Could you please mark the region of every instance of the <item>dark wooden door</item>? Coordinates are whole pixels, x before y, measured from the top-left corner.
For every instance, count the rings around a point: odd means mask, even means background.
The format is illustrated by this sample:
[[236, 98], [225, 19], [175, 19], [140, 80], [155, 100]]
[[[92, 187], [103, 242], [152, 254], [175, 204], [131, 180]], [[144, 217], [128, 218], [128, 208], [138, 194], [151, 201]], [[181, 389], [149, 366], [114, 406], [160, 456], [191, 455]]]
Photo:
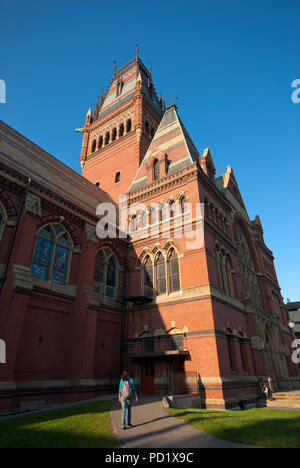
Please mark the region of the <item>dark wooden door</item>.
[[142, 393], [147, 394], [154, 394], [154, 376], [155, 378], [154, 362], [150, 361], [146, 361], [143, 363], [142, 370]]

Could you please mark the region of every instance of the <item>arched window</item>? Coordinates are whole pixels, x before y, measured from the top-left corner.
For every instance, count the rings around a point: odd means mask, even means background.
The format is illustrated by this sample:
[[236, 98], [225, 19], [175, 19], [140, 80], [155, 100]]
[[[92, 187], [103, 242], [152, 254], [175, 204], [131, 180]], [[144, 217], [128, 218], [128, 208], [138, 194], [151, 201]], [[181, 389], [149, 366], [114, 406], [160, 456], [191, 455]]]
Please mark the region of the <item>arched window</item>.
[[117, 274], [117, 264], [114, 256], [111, 256], [109, 260], [108, 261], [107, 269], [106, 286], [106, 294], [108, 297], [115, 298], [116, 294]]
[[160, 206], [161, 217], [161, 221], [165, 221], [167, 219], [168, 215], [168, 205], [166, 203], [162, 203]]
[[121, 182], [120, 181], [120, 172], [117, 172], [115, 175], [115, 183]]
[[7, 217], [6, 212], [1, 202], [0, 203], [0, 242], [4, 231], [4, 229], [7, 221]]
[[155, 265], [156, 277], [156, 289], [158, 294], [161, 294], [166, 293], [166, 275], [165, 260], [162, 254], [160, 253], [159, 253], [156, 259]]
[[124, 135], [124, 123], [121, 123], [119, 129], [119, 137], [120, 137]]
[[147, 215], [145, 211], [142, 211], [140, 215], [140, 224], [141, 228], [143, 228], [147, 226]]
[[104, 294], [104, 285], [105, 265], [105, 259], [102, 251], [99, 251], [96, 256], [95, 268], [94, 277], [94, 286], [97, 292], [101, 294]]
[[116, 140], [117, 134], [117, 128], [115, 127], [113, 128], [112, 137], [112, 141]]
[[215, 257], [217, 273], [218, 281], [218, 288], [223, 294], [224, 292], [224, 281], [223, 277], [222, 260], [222, 255], [219, 249], [215, 248], [214, 253], [214, 257]]
[[137, 216], [135, 215], [131, 218], [130, 225], [130, 232], [135, 232], [137, 229]]
[[38, 234], [31, 268], [32, 275], [43, 279], [50, 280], [56, 283], [63, 284], [67, 283], [67, 275], [71, 254], [71, 243], [68, 235], [64, 228], [58, 224], [45, 226]]
[[98, 149], [101, 149], [103, 145], [103, 136], [101, 135], [98, 140]]
[[185, 197], [183, 197], [185, 196], [181, 197], [180, 202], [181, 213], [183, 214], [187, 212], [187, 202]]
[[116, 298], [117, 294], [118, 272], [118, 268], [116, 259], [114, 253], [109, 249], [101, 249], [96, 256], [94, 276], [94, 285], [95, 289], [98, 293], [114, 299]]
[[91, 151], [92, 153], [96, 151], [96, 144], [97, 144], [96, 140], [93, 140], [92, 145]]
[[110, 132], [107, 132], [105, 136], [105, 145], [109, 144], [110, 138]]
[[231, 298], [235, 298], [234, 288], [233, 286], [232, 271], [230, 261], [228, 258], [228, 256], [226, 256], [225, 261], [225, 270], [227, 278], [228, 291], [229, 295]]
[[173, 218], [176, 213], [176, 205], [173, 199], [169, 204], [170, 216], [170, 218]]
[[154, 206], [152, 206], [150, 210], [150, 220], [151, 224], [155, 224], [157, 221], [157, 212]]
[[180, 290], [180, 280], [179, 263], [177, 255], [175, 249], [171, 249], [168, 255], [168, 264], [169, 286], [169, 290], [170, 292], [174, 292]]
[[129, 119], [126, 124], [126, 133], [129, 133], [131, 131], [132, 127], [132, 123], [131, 119]]
[[153, 297], [153, 267], [152, 262], [150, 256], [147, 256], [143, 264], [143, 291], [145, 296], [149, 297]]
[[231, 372], [236, 372], [237, 370], [236, 365], [235, 350], [234, 341], [234, 337], [231, 329], [227, 329], [226, 332], [227, 343], [228, 355], [230, 366], [230, 367]]
[[153, 180], [155, 181], [160, 179], [160, 167], [159, 162], [156, 158], [153, 163]]

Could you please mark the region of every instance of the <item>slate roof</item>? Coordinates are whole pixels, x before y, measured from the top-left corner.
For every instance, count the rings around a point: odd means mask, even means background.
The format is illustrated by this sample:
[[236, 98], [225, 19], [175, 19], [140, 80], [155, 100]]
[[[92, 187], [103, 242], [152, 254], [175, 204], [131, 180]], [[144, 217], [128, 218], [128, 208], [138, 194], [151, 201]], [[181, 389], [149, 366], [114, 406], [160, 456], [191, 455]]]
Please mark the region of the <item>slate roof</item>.
[[[139, 58], [135, 58], [115, 72], [114, 75], [104, 99], [101, 109], [98, 115], [98, 118], [102, 117], [129, 100], [133, 97], [136, 90], [136, 86], [139, 75], [140, 75], [142, 82], [142, 89], [147, 101], [155, 110], [160, 115], [162, 112], [154, 87], [149, 88], [148, 84], [149, 78], [151, 81], [151, 75], [150, 73]], [[119, 96], [117, 96], [117, 85], [119, 80], [122, 80], [122, 90]]]
[[146, 165], [154, 150], [157, 150], [167, 154], [169, 163], [167, 171], [167, 176], [177, 172], [190, 165], [197, 160], [200, 156], [181, 120], [178, 115], [176, 106], [173, 105], [166, 110], [159, 126], [156, 132], [140, 167], [128, 191], [131, 193], [147, 185], [147, 170]]

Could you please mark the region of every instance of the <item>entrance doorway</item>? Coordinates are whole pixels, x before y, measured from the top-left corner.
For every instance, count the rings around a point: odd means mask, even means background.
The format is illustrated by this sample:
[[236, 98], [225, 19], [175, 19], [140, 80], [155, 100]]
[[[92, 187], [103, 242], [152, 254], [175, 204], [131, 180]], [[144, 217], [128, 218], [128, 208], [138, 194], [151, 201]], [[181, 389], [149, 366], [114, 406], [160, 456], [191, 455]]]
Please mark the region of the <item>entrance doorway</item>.
[[150, 361], [145, 361], [142, 365], [142, 393], [147, 394], [154, 394], [154, 377], [155, 375], [154, 362]]

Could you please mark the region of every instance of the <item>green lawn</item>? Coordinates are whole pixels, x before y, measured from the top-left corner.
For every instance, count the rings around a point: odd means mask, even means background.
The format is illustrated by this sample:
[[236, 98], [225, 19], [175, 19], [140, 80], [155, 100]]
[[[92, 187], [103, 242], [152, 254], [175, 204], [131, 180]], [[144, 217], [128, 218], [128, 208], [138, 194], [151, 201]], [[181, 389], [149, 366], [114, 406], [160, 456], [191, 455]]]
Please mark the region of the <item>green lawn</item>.
[[100, 401], [96, 402], [86, 403], [65, 408], [27, 415], [0, 421], [0, 448], [114, 448], [119, 446], [119, 442], [113, 433], [110, 415], [112, 401]]
[[168, 409], [170, 414], [178, 417], [200, 429], [212, 435], [229, 441], [251, 445], [274, 448], [300, 448], [300, 411], [289, 410], [270, 410], [254, 408], [246, 411], [218, 411], [191, 409], [184, 409], [180, 410]]

